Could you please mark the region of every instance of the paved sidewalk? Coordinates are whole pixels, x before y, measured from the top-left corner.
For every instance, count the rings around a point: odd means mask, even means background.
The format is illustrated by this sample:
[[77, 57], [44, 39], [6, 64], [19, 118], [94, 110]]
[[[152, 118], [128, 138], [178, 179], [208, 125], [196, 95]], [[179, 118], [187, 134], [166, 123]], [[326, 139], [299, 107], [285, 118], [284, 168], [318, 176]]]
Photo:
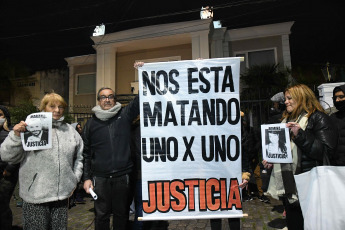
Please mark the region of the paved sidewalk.
[[[243, 230], [264, 230], [283, 229], [286, 225], [285, 219], [282, 218], [283, 208], [281, 202], [270, 198], [272, 203], [268, 204], [261, 202], [256, 198], [255, 200], [249, 201], [243, 203], [243, 212], [248, 214], [248, 217], [242, 218], [241, 223]], [[86, 202], [85, 204], [78, 204], [70, 209], [69, 208], [68, 229], [71, 230], [94, 230], [94, 225], [93, 221], [94, 217], [93, 206], [93, 202], [91, 198], [85, 198]], [[172, 221], [160, 221], [155, 223], [148, 229], [163, 230], [184, 230], [182, 229], [191, 230], [211, 230], [209, 220], [174, 220]], [[18, 227], [16, 228], [21, 230], [22, 224], [22, 210], [20, 207], [16, 207], [16, 200], [12, 199], [11, 203], [11, 207], [14, 217], [13, 225]], [[223, 230], [228, 229], [227, 221], [223, 219]], [[129, 216], [132, 223], [134, 217], [133, 215]]]

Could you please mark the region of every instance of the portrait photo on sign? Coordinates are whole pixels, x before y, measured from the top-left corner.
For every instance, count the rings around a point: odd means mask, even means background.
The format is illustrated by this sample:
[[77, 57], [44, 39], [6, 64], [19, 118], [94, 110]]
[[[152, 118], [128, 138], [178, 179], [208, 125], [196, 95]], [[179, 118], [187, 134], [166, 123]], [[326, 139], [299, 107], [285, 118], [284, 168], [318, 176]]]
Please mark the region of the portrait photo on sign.
[[40, 113], [34, 113], [29, 115], [26, 119], [26, 131], [23, 133], [21, 133], [21, 139], [23, 147], [25, 151], [34, 150], [47, 149], [51, 148], [51, 141], [52, 119], [52, 113], [42, 112]]
[[277, 124], [261, 125], [262, 149], [263, 159], [271, 163], [292, 163], [292, 157], [291, 152], [290, 139], [289, 130], [284, 123]]

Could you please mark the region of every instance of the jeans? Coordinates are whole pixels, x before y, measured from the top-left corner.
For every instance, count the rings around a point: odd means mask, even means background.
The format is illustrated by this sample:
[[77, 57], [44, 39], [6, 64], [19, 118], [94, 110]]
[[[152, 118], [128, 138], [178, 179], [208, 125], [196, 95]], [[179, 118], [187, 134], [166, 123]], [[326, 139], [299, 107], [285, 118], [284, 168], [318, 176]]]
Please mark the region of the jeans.
[[132, 198], [130, 176], [126, 174], [118, 177], [94, 177], [94, 192], [98, 195], [98, 199], [94, 201], [95, 211], [95, 230], [110, 230], [110, 215], [113, 214], [113, 229], [126, 230], [128, 224], [129, 216], [129, 209]]

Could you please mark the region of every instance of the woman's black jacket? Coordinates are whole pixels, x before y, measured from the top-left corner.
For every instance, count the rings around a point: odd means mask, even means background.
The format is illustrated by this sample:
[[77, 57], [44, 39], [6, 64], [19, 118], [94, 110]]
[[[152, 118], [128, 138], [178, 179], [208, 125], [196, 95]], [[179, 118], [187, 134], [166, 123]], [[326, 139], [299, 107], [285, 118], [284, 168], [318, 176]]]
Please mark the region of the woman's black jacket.
[[301, 152], [301, 173], [311, 170], [314, 166], [323, 165], [324, 155], [325, 155], [331, 160], [333, 159], [337, 145], [338, 136], [338, 132], [337, 128], [331, 120], [329, 116], [324, 113], [316, 111], [308, 118], [308, 123], [305, 130], [300, 129], [297, 135], [293, 140]]

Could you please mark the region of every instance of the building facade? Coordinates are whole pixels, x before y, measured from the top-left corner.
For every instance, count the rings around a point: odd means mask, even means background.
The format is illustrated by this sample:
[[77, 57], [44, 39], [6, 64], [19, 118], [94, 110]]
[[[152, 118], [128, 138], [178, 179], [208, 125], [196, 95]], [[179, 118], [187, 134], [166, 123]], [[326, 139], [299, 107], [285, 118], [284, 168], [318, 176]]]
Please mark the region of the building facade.
[[96, 104], [96, 93], [99, 88], [106, 86], [114, 89], [117, 95], [137, 94], [138, 86], [138, 79], [137, 72], [133, 67], [134, 62], [139, 61], [149, 62], [170, 61], [216, 58], [240, 56], [245, 58], [241, 66], [241, 72], [252, 65], [265, 64], [278, 64], [291, 67], [289, 36], [293, 22], [289, 22], [235, 29], [228, 29], [224, 27], [215, 28], [212, 19], [199, 20], [148, 26], [92, 37], [96, 54], [65, 58], [69, 68], [69, 105], [88, 105], [92, 106]]

